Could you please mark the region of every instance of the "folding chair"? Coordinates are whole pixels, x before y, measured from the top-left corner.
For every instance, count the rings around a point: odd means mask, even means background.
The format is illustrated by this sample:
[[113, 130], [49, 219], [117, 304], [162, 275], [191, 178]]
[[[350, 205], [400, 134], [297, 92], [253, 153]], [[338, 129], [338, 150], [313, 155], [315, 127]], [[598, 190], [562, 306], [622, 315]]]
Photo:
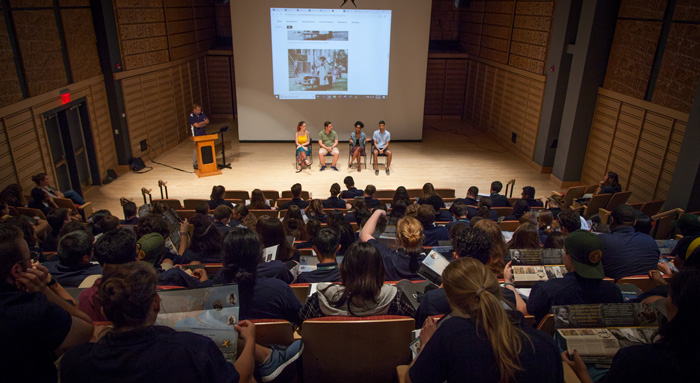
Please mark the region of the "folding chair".
[[19, 207], [15, 208], [20, 215], [24, 215], [30, 217], [37, 217], [41, 219], [46, 220], [46, 217], [42, 211], [38, 209], [23, 207]]
[[654, 226], [651, 235], [656, 239], [667, 239], [674, 234], [675, 228], [672, 224], [672, 220], [676, 220], [684, 213], [684, 209], [677, 208], [668, 211], [657, 214], [651, 217], [652, 223]]
[[582, 197], [586, 189], [586, 186], [576, 186], [574, 187], [570, 187], [563, 195], [556, 191], [552, 191], [552, 194], [550, 198], [547, 202], [551, 200], [555, 201], [561, 209], [569, 208], [573, 202], [577, 199]]
[[[388, 162], [388, 156], [385, 154], [381, 154], [383, 155], [378, 154], [377, 159], [377, 169], [381, 162], [380, 160], [383, 158], [384, 159], [383, 163], [386, 169], [387, 160]], [[375, 147], [373, 143], [370, 147], [370, 153], [367, 154], [370, 156], [370, 163], [374, 169], [374, 157], [373, 152]]]
[[210, 200], [200, 199], [184, 199], [183, 201], [184, 207], [184, 209], [189, 210], [194, 210], [197, 206], [199, 204], [203, 202], [208, 203], [209, 201]]
[[661, 209], [665, 202], [665, 200], [658, 200], [654, 201], [650, 201], [643, 204], [639, 210], [646, 215], [650, 217], [657, 214]]
[[605, 208], [605, 209], [610, 211], [614, 210], [617, 206], [621, 205], [627, 202], [632, 193], [631, 191], [625, 191], [623, 192], [619, 192], [612, 195], [610, 199]]
[[[367, 157], [372, 155], [370, 154], [372, 153], [368, 153], [367, 148], [367, 142], [365, 142], [364, 145], [364, 150], [365, 154], [361, 155], [362, 159], [362, 163], [364, 164], [365, 169], [367, 169]], [[352, 142], [349, 142], [348, 163], [352, 158], [352, 149], [354, 146]]]
[[612, 194], [597, 194], [599, 195], [594, 195], [588, 203], [588, 205], [583, 206], [576, 203], [572, 204], [572, 208], [576, 210], [583, 210], [582, 216], [586, 219], [588, 219], [592, 216], [599, 213], [599, 209], [604, 208], [607, 204], [612, 196]]
[[224, 196], [225, 199], [239, 199], [244, 201], [250, 199], [250, 196], [248, 191], [240, 190], [226, 190]]
[[279, 191], [275, 190], [262, 190], [263, 194], [266, 199], [270, 200], [270, 206], [274, 206], [276, 202], [280, 197], [280, 195]]
[[514, 232], [520, 226], [520, 222], [518, 221], [502, 221], [498, 223], [501, 230], [501, 231], [505, 231]]
[[550, 335], [551, 336], [553, 336], [555, 332], [554, 321], [554, 317], [552, 313], [548, 314], [542, 319], [537, 327], [537, 329], [542, 331]]

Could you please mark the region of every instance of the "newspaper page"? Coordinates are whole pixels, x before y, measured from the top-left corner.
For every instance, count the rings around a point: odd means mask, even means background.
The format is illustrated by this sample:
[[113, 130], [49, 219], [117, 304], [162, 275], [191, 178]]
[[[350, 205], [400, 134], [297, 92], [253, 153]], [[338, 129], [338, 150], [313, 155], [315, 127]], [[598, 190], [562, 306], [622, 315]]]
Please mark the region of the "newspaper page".
[[562, 278], [567, 272], [565, 266], [512, 266], [515, 283], [518, 284], [524, 282], [532, 282], [545, 281], [556, 278]]
[[429, 281], [438, 286], [442, 285], [441, 278], [442, 273], [449, 263], [449, 261], [437, 252], [435, 250], [431, 250], [429, 254], [424, 258], [417, 273], [425, 278]]
[[509, 249], [509, 257], [514, 265], [562, 265], [563, 261], [564, 249]]

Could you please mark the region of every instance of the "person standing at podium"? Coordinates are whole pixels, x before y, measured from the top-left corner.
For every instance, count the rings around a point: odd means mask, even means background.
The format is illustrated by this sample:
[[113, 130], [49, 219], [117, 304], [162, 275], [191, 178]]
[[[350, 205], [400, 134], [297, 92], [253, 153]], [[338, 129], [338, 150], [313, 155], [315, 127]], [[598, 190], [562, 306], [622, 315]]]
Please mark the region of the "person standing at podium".
[[[201, 136], [207, 134], [205, 126], [209, 124], [209, 120], [205, 114], [201, 111], [201, 105], [197, 104], [193, 104], [192, 108], [192, 112], [188, 115], [187, 119], [191, 129], [192, 136]], [[197, 154], [196, 145], [193, 154], [193, 167], [196, 171], [198, 169]]]

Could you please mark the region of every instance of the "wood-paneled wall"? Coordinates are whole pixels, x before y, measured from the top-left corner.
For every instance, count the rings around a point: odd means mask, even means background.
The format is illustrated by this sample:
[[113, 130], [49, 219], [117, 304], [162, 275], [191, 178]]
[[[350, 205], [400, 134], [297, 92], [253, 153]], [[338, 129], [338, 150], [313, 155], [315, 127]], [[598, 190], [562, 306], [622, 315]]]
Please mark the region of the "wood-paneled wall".
[[[489, 133], [514, 152], [532, 161], [538, 129], [542, 100], [544, 93], [545, 77], [497, 63], [480, 60], [470, 59], [468, 64], [465, 104], [464, 109], [464, 119], [469, 121], [475, 126]], [[515, 143], [511, 140], [513, 132], [517, 135]]]
[[597, 184], [606, 172], [611, 171], [617, 172], [623, 189], [632, 191], [631, 201], [636, 202], [665, 199], [668, 192], [683, 138], [688, 118], [687, 114], [608, 90], [600, 87], [594, 120], [591, 130], [581, 180], [585, 184]]
[[[200, 54], [188, 59], [177, 60], [169, 63], [135, 71], [127, 71], [119, 74], [124, 102], [133, 157], [149, 156], [154, 157], [170, 149], [189, 137], [190, 133], [185, 117], [191, 112], [192, 103], [201, 103], [205, 114], [210, 115], [206, 63], [206, 56]], [[148, 152], [140, 152], [140, 140], [147, 140]]]
[[[35, 186], [30, 177], [40, 172], [55, 175], [42, 114], [62, 105], [59, 89], [35, 97], [29, 98], [6, 107], [0, 108], [0, 189], [9, 184], [19, 183], [27, 193]], [[107, 169], [115, 167], [117, 163], [116, 153], [106, 97], [103, 76], [99, 75], [89, 79], [62, 87], [70, 90], [72, 99], [77, 100], [84, 97], [87, 104], [101, 179], [106, 176]]]
[[206, 58], [209, 91], [211, 103], [208, 116], [214, 119], [223, 120], [230, 120], [234, 118], [235, 93], [233, 63], [233, 57], [232, 52], [220, 52], [216, 56], [211, 53]]
[[424, 112], [425, 117], [437, 117], [449, 119], [461, 119], [463, 114], [466, 79], [469, 60], [459, 57], [466, 57], [466, 55], [434, 54], [429, 54], [426, 82], [426, 90]]

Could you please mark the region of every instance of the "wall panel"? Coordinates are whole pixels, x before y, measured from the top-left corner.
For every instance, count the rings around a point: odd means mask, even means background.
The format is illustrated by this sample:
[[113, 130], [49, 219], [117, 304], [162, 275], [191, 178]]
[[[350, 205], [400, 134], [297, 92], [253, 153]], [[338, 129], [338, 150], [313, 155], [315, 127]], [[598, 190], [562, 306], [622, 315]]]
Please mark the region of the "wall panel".
[[597, 103], [596, 110], [586, 153], [581, 181], [585, 184], [598, 183], [606, 172], [611, 171], [618, 173], [623, 189], [632, 191], [631, 202], [641, 202], [666, 198], [685, 130], [688, 115], [680, 112], [600, 88]]
[[232, 119], [234, 114], [231, 64], [232, 56], [225, 55], [223, 56], [207, 56], [206, 60], [207, 74], [207, 82], [209, 85], [209, 90], [211, 103], [210, 108], [210, 117]]

